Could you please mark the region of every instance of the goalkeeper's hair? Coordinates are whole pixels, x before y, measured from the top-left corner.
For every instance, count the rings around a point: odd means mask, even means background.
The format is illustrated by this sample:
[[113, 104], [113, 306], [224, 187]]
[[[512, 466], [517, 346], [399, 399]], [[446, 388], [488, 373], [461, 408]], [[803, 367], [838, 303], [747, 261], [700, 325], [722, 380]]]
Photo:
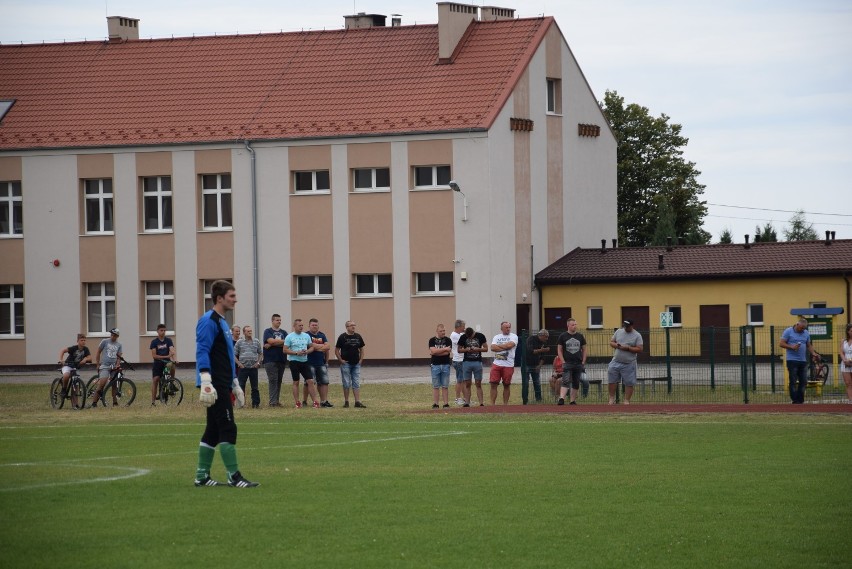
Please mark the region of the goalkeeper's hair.
[[217, 280], [212, 284], [211, 291], [211, 298], [214, 304], [216, 303], [219, 297], [223, 297], [230, 291], [235, 289], [234, 285], [227, 281], [223, 280]]

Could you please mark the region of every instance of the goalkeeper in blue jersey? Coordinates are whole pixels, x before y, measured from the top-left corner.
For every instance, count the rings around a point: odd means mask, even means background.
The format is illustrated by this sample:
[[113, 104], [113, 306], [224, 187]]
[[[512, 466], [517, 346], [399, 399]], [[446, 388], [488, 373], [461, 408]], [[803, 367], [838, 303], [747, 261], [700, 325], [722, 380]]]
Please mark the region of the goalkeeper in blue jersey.
[[234, 354], [230, 328], [224, 317], [226, 311], [233, 309], [237, 300], [234, 286], [227, 281], [219, 280], [213, 283], [211, 293], [214, 306], [199, 319], [196, 330], [196, 368], [200, 383], [200, 401], [207, 409], [206, 427], [200, 443], [198, 465], [194, 482], [196, 487], [219, 486], [218, 482], [210, 478], [210, 468], [218, 445], [227, 473], [229, 486], [240, 488], [255, 487], [259, 484], [245, 479], [239, 471], [236, 451], [237, 427], [233, 417], [232, 392], [238, 408], [245, 404], [245, 396], [236, 379]]

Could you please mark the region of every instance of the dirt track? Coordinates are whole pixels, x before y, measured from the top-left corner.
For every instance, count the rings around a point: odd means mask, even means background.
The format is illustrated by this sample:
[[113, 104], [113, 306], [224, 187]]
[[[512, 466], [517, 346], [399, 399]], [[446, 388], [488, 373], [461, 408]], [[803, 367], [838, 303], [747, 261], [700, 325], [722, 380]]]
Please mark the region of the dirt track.
[[482, 414], [540, 414], [544, 413], [587, 414], [641, 414], [646, 413], [667, 414], [690, 413], [748, 413], [811, 414], [815, 413], [842, 414], [852, 414], [852, 404], [807, 404], [801, 405], [785, 404], [781, 405], [763, 404], [643, 404], [621, 405], [591, 404], [572, 406], [568, 405], [560, 406], [552, 405], [500, 405], [468, 408], [454, 407], [446, 409], [424, 410], [423, 413], [449, 411], [459, 414], [477, 413]]

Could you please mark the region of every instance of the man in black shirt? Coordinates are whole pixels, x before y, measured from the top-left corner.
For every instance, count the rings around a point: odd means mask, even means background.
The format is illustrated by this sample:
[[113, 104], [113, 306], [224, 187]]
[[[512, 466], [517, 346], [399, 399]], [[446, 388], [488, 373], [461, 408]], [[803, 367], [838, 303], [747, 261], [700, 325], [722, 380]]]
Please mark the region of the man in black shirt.
[[558, 357], [563, 361], [563, 370], [562, 383], [558, 405], [563, 405], [570, 386], [570, 404], [575, 405], [582, 374], [585, 373], [585, 366], [587, 355], [587, 349], [586, 340], [583, 334], [577, 332], [577, 324], [575, 319], [569, 318], [566, 323], [567, 331], [561, 334], [558, 339]]
[[428, 343], [431, 360], [431, 373], [433, 392], [433, 409], [439, 408], [440, 395], [443, 394], [444, 408], [450, 407], [448, 403], [450, 364], [452, 345], [452, 341], [446, 335], [444, 324], [438, 324], [436, 331], [436, 336], [431, 338]]
[[542, 363], [542, 358], [545, 353], [549, 352], [550, 348], [547, 344], [549, 339], [549, 332], [545, 329], [541, 329], [537, 335], [533, 335], [528, 338], [526, 343], [525, 362], [525, 370], [522, 376], [522, 400], [524, 405], [528, 404], [529, 388], [529, 380], [531, 378], [534, 390], [535, 402], [542, 402], [542, 395], [540, 381], [540, 370]]

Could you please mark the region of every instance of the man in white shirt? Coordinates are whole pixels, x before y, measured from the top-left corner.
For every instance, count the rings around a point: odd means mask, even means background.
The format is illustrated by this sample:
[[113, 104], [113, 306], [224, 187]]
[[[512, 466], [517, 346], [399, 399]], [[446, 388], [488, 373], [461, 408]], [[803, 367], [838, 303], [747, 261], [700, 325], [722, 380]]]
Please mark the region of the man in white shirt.
[[495, 405], [499, 384], [503, 383], [503, 404], [507, 405], [510, 395], [510, 386], [514, 368], [515, 349], [519, 339], [511, 330], [511, 323], [504, 321], [501, 325], [501, 333], [496, 335], [491, 342], [491, 351], [495, 354], [490, 371], [489, 381], [490, 385], [490, 395], [491, 405]]
[[456, 381], [456, 404], [461, 405], [465, 404], [464, 393], [463, 364], [464, 354], [458, 352], [458, 347], [459, 339], [463, 336], [466, 325], [465, 321], [459, 319], [455, 321], [454, 331], [450, 335], [450, 339], [452, 343], [452, 365], [455, 371]]

